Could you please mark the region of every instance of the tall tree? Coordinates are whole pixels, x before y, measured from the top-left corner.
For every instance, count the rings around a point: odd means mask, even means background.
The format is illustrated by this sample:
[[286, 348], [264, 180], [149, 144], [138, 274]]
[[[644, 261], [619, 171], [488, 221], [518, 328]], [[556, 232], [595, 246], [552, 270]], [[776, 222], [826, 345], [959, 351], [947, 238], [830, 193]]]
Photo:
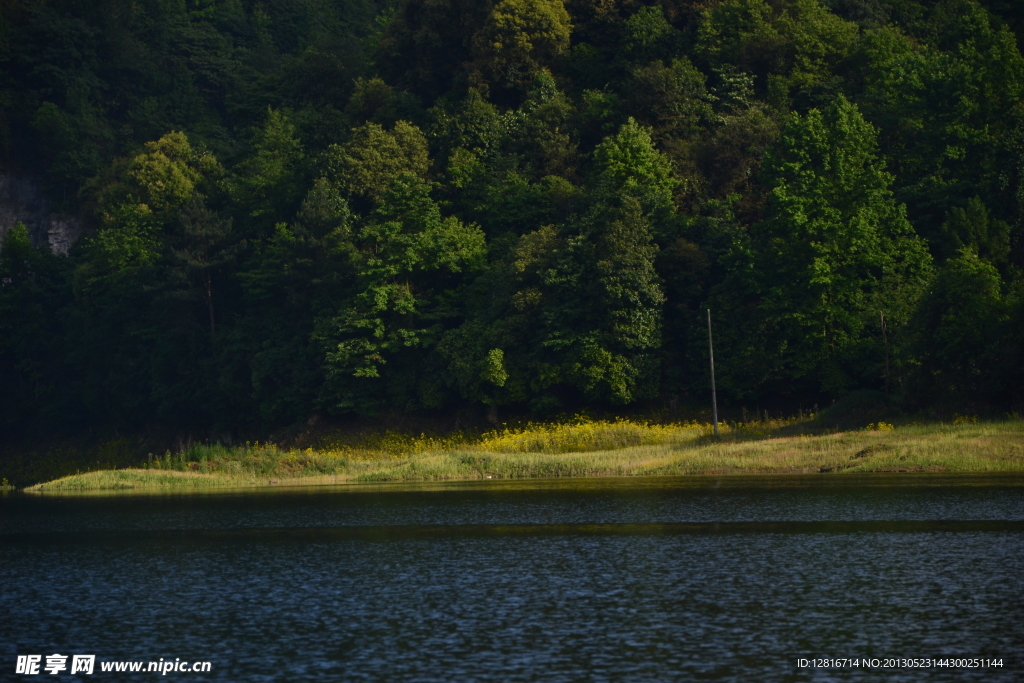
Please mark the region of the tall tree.
[[479, 71], [478, 80], [484, 83], [491, 82], [504, 87], [521, 87], [530, 83], [534, 74], [544, 65], [549, 65], [554, 58], [567, 52], [572, 29], [571, 20], [562, 0], [501, 0], [494, 7], [486, 23], [473, 37], [473, 49], [476, 67]]
[[268, 107], [266, 118], [262, 126], [255, 128], [250, 144], [252, 150], [233, 170], [233, 176], [227, 183], [234, 205], [239, 208], [238, 215], [250, 229], [246, 232], [254, 232], [258, 229], [269, 232], [275, 218], [293, 212], [296, 204], [302, 195], [304, 149], [296, 136], [296, 127], [283, 112]]
[[391, 396], [401, 404], [435, 405], [438, 399], [422, 381], [421, 369], [412, 359], [421, 357], [434, 346], [456, 312], [450, 306], [467, 272], [471, 273], [483, 265], [485, 241], [479, 226], [466, 225], [453, 216], [443, 216], [439, 205], [430, 198], [430, 185], [410, 173], [399, 177], [382, 197], [380, 205], [360, 231], [355, 241], [359, 251], [357, 292], [319, 332], [330, 347], [326, 360], [329, 398], [328, 408], [345, 411], [372, 411], [387, 403], [388, 393], [397, 383], [402, 389]]
[[1010, 303], [1004, 295], [1002, 279], [994, 267], [980, 259], [969, 249], [964, 249], [955, 257], [950, 259], [941, 267], [911, 322], [912, 344], [909, 350], [918, 364], [913, 377], [912, 397], [923, 403], [942, 403], [977, 408], [988, 407], [994, 399], [998, 400], [1005, 385], [1000, 373], [1008, 369], [1002, 363], [1004, 354], [1010, 347], [1005, 328], [1009, 320]]
[[876, 152], [876, 132], [853, 105], [841, 96], [826, 110], [793, 117], [783, 132], [779, 149], [767, 159], [763, 177], [771, 189], [765, 219], [752, 228], [748, 244], [738, 243], [737, 263], [729, 277], [712, 295], [712, 306], [729, 319], [720, 335], [724, 357], [732, 359], [721, 368], [725, 386], [748, 390], [785, 378], [801, 379], [834, 396], [868, 379], [862, 357], [865, 345], [882, 352], [869, 327], [882, 310], [893, 323], [906, 321], [930, 272], [930, 261], [924, 241], [917, 237], [891, 192], [892, 176], [885, 172]]

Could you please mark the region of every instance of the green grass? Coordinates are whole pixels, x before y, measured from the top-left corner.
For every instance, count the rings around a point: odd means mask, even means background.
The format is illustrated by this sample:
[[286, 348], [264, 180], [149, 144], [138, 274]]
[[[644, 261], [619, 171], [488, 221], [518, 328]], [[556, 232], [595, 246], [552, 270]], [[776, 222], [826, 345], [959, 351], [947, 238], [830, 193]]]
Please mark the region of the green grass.
[[176, 455], [168, 454], [142, 467], [96, 471], [57, 479], [30, 487], [27, 491], [52, 492], [139, 490], [196, 490], [230, 487], [573, 477], [614, 477], [705, 474], [896, 472], [992, 473], [1024, 471], [1024, 421], [976, 422], [961, 419], [958, 423], [896, 426], [878, 422], [860, 430], [825, 433], [815, 421], [773, 421], [723, 427], [720, 439], [712, 438], [709, 425], [690, 423], [662, 425], [623, 420], [602, 422], [580, 419], [560, 424], [526, 425], [494, 431], [473, 438], [462, 433], [444, 438], [385, 434], [366, 444], [328, 444], [321, 448], [284, 449], [272, 444], [247, 444], [239, 447], [195, 446]]

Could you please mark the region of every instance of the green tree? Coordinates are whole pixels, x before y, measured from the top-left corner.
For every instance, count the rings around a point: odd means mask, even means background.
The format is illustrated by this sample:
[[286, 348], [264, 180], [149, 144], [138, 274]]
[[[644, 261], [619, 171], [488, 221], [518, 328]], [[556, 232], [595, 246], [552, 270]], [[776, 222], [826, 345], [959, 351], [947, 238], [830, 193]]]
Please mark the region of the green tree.
[[269, 226], [274, 218], [294, 211], [294, 205], [301, 196], [303, 148], [296, 136], [296, 128], [284, 113], [268, 107], [266, 119], [262, 127], [255, 129], [250, 145], [251, 151], [233, 170], [235, 176], [228, 181], [229, 192], [236, 206], [242, 207], [248, 223], [255, 223]]
[[148, 413], [193, 423], [208, 422], [222, 400], [215, 372], [212, 339], [217, 331], [216, 300], [231, 279], [226, 267], [234, 256], [236, 244], [229, 223], [207, 208], [207, 193], [216, 194], [223, 171], [214, 156], [192, 145], [183, 133], [173, 132], [145, 145], [143, 152], [126, 161], [114, 162], [106, 183], [96, 192], [100, 229], [86, 241], [83, 257], [74, 274], [82, 325], [76, 332], [90, 355], [82, 361], [86, 369], [82, 383], [83, 401], [107, 412], [106, 419], [130, 424]]
[[157, 140], [145, 143], [143, 152], [131, 158], [126, 164], [115, 161], [112, 167], [113, 178], [97, 191], [97, 203], [101, 212], [116, 210], [119, 205], [126, 204], [145, 205], [159, 221], [167, 220], [180, 207], [196, 195], [211, 191], [211, 183], [220, 177], [222, 170], [215, 157], [204, 149], [193, 147], [185, 133], [173, 130]]
[[919, 233], [941, 249], [944, 240], [942, 226], [952, 208], [963, 207], [969, 197], [978, 197], [1000, 219], [1020, 230], [1018, 206], [1022, 177], [1018, 166], [1023, 151], [1020, 131], [1024, 114], [1024, 63], [1015, 36], [997, 22], [978, 4], [970, 0], [950, 0], [938, 4], [921, 28], [927, 40], [915, 39], [893, 25], [866, 32], [853, 55], [860, 94], [858, 98], [866, 117], [881, 129], [880, 145], [895, 174], [897, 197], [908, 205], [909, 216]]
[[240, 320], [227, 336], [220, 355], [224, 367], [233, 368], [228, 376], [236, 378], [232, 389], [240, 395], [252, 395], [257, 413], [262, 419], [274, 423], [301, 419], [314, 410], [325, 380], [324, 358], [331, 348], [316, 335], [318, 326], [325, 325], [336, 315], [340, 302], [348, 301], [358, 291], [355, 266], [358, 260], [353, 243], [353, 217], [344, 198], [326, 178], [320, 178], [313, 183], [292, 223], [277, 223], [274, 236], [258, 246], [253, 255], [239, 267], [238, 277], [243, 294]]
[[776, 99], [791, 88], [806, 89], [827, 80], [852, 47], [858, 34], [857, 25], [841, 19], [827, 10], [816, 0], [787, 0], [772, 4], [764, 0], [727, 0], [704, 11], [698, 31], [697, 52], [713, 67], [732, 65], [756, 75], [762, 94], [774, 89]]
[[354, 124], [370, 121], [380, 124], [386, 128], [391, 128], [398, 120], [419, 121], [424, 115], [418, 99], [407, 92], [393, 88], [382, 79], [377, 77], [368, 79], [356, 78], [354, 91], [345, 108], [345, 112]]
[[649, 131], [630, 118], [619, 130], [617, 134], [608, 137], [598, 145], [593, 154], [596, 173], [595, 189], [601, 199], [613, 205], [628, 197], [637, 201], [643, 213], [656, 223], [655, 229], [665, 230], [673, 212], [672, 194], [678, 182], [673, 176], [671, 163], [667, 157], [655, 149]]
[[93, 249], [94, 256], [105, 269], [121, 271], [134, 267], [146, 265], [158, 260], [160, 252], [160, 225], [147, 204], [133, 204], [125, 203], [116, 205], [103, 215], [104, 228], [87, 242]]
[[[87, 241], [90, 253], [85, 270], [99, 276], [103, 273], [125, 272], [156, 263], [167, 254], [166, 242], [184, 220], [191, 226], [197, 213], [206, 211], [204, 204], [208, 193], [215, 193], [223, 171], [216, 158], [201, 148], [193, 148], [186, 135], [180, 132], [173, 132], [146, 144], [143, 152], [126, 161], [115, 161], [105, 183], [96, 193], [97, 214], [100, 220], [100, 230]], [[179, 240], [174, 248], [191, 249]], [[206, 245], [208, 235], [200, 236], [196, 237]], [[195, 248], [205, 251], [209, 249], [208, 245]]]
[[501, 0], [494, 7], [486, 23], [473, 37], [473, 52], [483, 78], [501, 85], [517, 87], [529, 83], [540, 68], [568, 50], [572, 28], [571, 19], [561, 0]]
[[909, 350], [918, 366], [913, 378], [915, 398], [926, 403], [947, 402], [954, 405], [969, 402], [985, 405], [997, 396], [1003, 383], [999, 374], [1003, 369], [1001, 362], [1006, 340], [1002, 334], [1010, 312], [1009, 302], [1004, 298], [1002, 280], [997, 270], [968, 249], [963, 249], [957, 256], [948, 260], [939, 270], [915, 314], [911, 324], [913, 342]]
[[893, 177], [884, 171], [876, 153], [876, 132], [851, 103], [841, 97], [825, 112], [813, 110], [803, 117], [793, 117], [784, 130], [779, 150], [770, 156], [764, 170], [765, 182], [772, 188], [764, 220], [753, 227], [749, 243], [739, 243], [732, 274], [712, 296], [712, 307], [730, 318], [722, 333], [723, 357], [733, 358], [722, 372], [727, 381], [748, 389], [787, 377], [818, 383], [820, 390], [835, 395], [871, 379], [859, 375], [856, 359], [865, 344], [873, 345], [868, 326], [883, 310], [895, 325], [906, 320], [931, 269], [925, 243], [917, 237], [889, 189]]
[[506, 117], [515, 123], [511, 127], [516, 139], [508, 146], [511, 153], [521, 155], [528, 170], [540, 176], [556, 175], [568, 179], [576, 179], [579, 162], [578, 140], [572, 125], [575, 114], [573, 103], [557, 86], [550, 70], [542, 69], [535, 77], [529, 95], [519, 110]]
[[491, 0], [412, 0], [398, 5], [381, 38], [375, 58], [381, 69], [381, 74], [388, 83], [407, 89], [432, 101], [444, 95], [464, 82], [468, 65], [473, 59], [473, 37], [489, 19], [495, 3]]
[[705, 87], [705, 76], [686, 58], [673, 60], [669, 66], [656, 61], [633, 71], [633, 81], [629, 100], [631, 112], [639, 122], [651, 127], [655, 139], [692, 138], [713, 119], [710, 96]]
[[[430, 185], [410, 174], [397, 178], [355, 240], [360, 254], [357, 267], [358, 291], [329, 322], [324, 323], [321, 336], [331, 346], [326, 362], [331, 409], [361, 412], [378, 408], [386, 399], [389, 383], [400, 383], [416, 394], [416, 368], [405, 359], [412, 351], [432, 349], [455, 311], [450, 308], [466, 274], [479, 269], [484, 263], [485, 242], [483, 233], [476, 225], [466, 225], [453, 216], [443, 217], [439, 205], [430, 198]], [[427, 405], [435, 404], [438, 399], [421, 390], [420, 401]], [[413, 399], [399, 391], [400, 406]], [[386, 374], [384, 366], [390, 362], [400, 367]], [[415, 359], [424, 355], [412, 353]]]
[[332, 145], [327, 154], [328, 178], [335, 182], [345, 195], [379, 200], [386, 192], [394, 179], [404, 173], [411, 173], [421, 177], [425, 175], [430, 163], [425, 136], [417, 127], [405, 121], [398, 121], [391, 132], [374, 123], [368, 123], [353, 130], [351, 140], [343, 146]]
[[179, 228], [169, 241], [172, 260], [182, 269], [186, 278], [198, 286], [207, 312], [211, 339], [216, 337], [216, 320], [214, 298], [215, 274], [234, 260], [237, 250], [232, 238], [232, 221], [221, 217], [207, 208], [201, 199], [196, 198], [184, 206], [179, 213]]
[[966, 248], [995, 265], [1004, 265], [1010, 254], [1010, 226], [1005, 222], [992, 217], [988, 209], [979, 197], [974, 197], [968, 200], [965, 207], [955, 207], [951, 209], [942, 227], [943, 239], [937, 250], [947, 257], [958, 254]]
[[[492, 269], [477, 282], [467, 323], [447, 334], [440, 348], [464, 397], [492, 404], [528, 403], [535, 412], [549, 412], [581, 400], [623, 405], [654, 394], [658, 385], [658, 356], [664, 298], [654, 264], [657, 249], [652, 238], [652, 214], [672, 216], [671, 191], [674, 184], [667, 160], [654, 149], [648, 132], [631, 120], [595, 150], [594, 191], [584, 215], [572, 217], [563, 226], [545, 225], [506, 243]], [[496, 350], [501, 351], [500, 384], [485, 379], [495, 366]]]
[[[676, 183], [669, 160], [654, 148], [649, 131], [630, 118], [614, 136], [609, 136], [594, 150], [596, 203], [582, 225], [579, 236], [570, 240], [567, 253], [575, 257], [579, 289], [584, 292], [592, 288], [583, 284], [588, 275], [595, 278], [592, 303], [584, 308], [590, 318], [574, 330], [561, 332], [561, 342], [575, 336], [570, 373], [593, 396], [595, 387], [603, 384], [603, 397], [619, 404], [654, 395], [659, 380], [657, 350], [661, 342], [663, 291], [654, 265], [657, 252], [655, 229], [665, 235], [673, 218], [672, 193]], [[578, 293], [563, 292], [565, 302], [579, 308]]]
[[444, 159], [451, 151], [461, 148], [471, 152], [482, 158], [490, 158], [500, 153], [502, 146], [507, 142], [510, 130], [514, 128], [514, 112], [503, 113], [476, 89], [470, 89], [465, 98], [456, 103], [442, 101], [429, 111], [431, 122], [429, 134], [432, 141], [439, 149], [438, 158]]
[[661, 343], [662, 306], [664, 298], [654, 264], [657, 248], [654, 244], [649, 222], [644, 215], [640, 202], [626, 197], [621, 208], [613, 213], [600, 240], [595, 271], [601, 292], [598, 304], [603, 319], [599, 328], [605, 338], [601, 345], [610, 355], [610, 367], [602, 378], [607, 385], [610, 397], [614, 402], [629, 403], [639, 398], [652, 397], [657, 390], [658, 372], [657, 351]]
[[562, 256], [566, 241], [552, 224], [517, 237], [505, 248], [493, 254], [492, 263], [468, 289], [466, 298], [467, 320], [458, 327], [446, 332], [438, 345], [438, 351], [447, 363], [449, 381], [464, 398], [493, 406], [530, 402], [534, 408], [558, 402], [549, 392], [562, 381], [556, 354], [544, 344], [551, 320], [547, 312], [551, 292], [548, 285]]
[[666, 58], [672, 51], [680, 35], [665, 18], [662, 7], [653, 7], [641, 7], [624, 22], [624, 46], [626, 55], [633, 61], [640, 63], [648, 63], [654, 60]]

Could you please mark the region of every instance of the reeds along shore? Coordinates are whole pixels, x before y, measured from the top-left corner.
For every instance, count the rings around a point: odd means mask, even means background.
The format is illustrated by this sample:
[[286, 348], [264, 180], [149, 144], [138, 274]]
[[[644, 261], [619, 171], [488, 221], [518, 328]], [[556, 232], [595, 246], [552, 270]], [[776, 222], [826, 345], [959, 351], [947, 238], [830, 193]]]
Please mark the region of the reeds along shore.
[[710, 424], [695, 423], [656, 424], [629, 420], [597, 421], [579, 418], [563, 423], [507, 427], [475, 436], [461, 431], [443, 436], [405, 435], [387, 432], [356, 438], [343, 434], [306, 449], [286, 449], [273, 444], [247, 443], [241, 446], [199, 445], [147, 460], [136, 467], [83, 473], [32, 486], [27, 491], [46, 492], [133, 489], [201, 489], [221, 487], [320, 484], [366, 482], [713, 474], [821, 472], [1024, 472], [1024, 419], [987, 422], [959, 419], [951, 423], [895, 425], [879, 422], [854, 431], [825, 432], [811, 419], [724, 424], [719, 438], [712, 437]]

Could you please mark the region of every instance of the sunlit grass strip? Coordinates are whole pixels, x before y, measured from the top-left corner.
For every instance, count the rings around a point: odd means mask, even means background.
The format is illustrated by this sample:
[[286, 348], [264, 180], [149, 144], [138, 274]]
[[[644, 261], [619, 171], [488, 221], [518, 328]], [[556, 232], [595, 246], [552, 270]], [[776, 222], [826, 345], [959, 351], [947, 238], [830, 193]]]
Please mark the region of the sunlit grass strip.
[[[170, 471], [160, 471], [137, 469], [105, 470], [69, 476], [30, 488], [29, 490], [48, 491], [66, 491], [70, 492], [92, 490], [128, 490], [141, 488], [198, 489], [219, 488], [225, 486], [227, 478], [222, 476]], [[250, 477], [243, 481], [239, 480], [239, 484], [250, 484], [254, 483]]]
[[[719, 441], [708, 437], [706, 425], [661, 426], [632, 423], [620, 429], [622, 423], [592, 423], [545, 426], [493, 432], [465, 448], [403, 455], [364, 452], [356, 458], [347, 451], [284, 450], [272, 445], [250, 444], [241, 447], [197, 446], [176, 456], [167, 454], [146, 468], [101, 471], [67, 477], [33, 487], [34, 492], [145, 489], [203, 489], [216, 487], [321, 484], [353, 482], [397, 482], [535, 478], [815, 472], [1024, 472], [1024, 420], [1001, 422], [892, 426], [839, 433], [765, 438], [763, 425], [742, 426], [725, 433]], [[649, 442], [623, 448], [610, 445], [640, 438]], [[538, 452], [516, 452], [525, 447], [536, 448]], [[593, 450], [574, 451], [588, 444]]]

